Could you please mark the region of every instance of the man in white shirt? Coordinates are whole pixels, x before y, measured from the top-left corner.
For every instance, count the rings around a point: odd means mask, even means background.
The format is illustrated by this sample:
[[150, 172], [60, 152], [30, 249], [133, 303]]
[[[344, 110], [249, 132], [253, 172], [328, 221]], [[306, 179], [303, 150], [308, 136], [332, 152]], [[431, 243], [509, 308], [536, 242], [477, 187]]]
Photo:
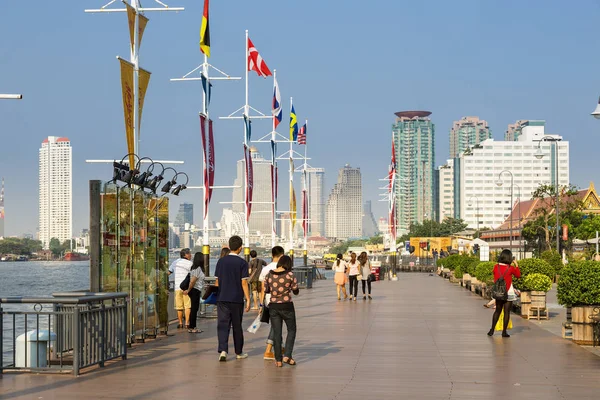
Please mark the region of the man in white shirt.
[[[275, 270], [277, 267], [277, 263], [279, 260], [285, 253], [284, 249], [280, 246], [276, 246], [272, 248], [272, 262], [264, 267], [261, 272], [259, 278], [259, 282], [261, 282], [261, 293], [260, 297], [261, 301], [261, 304], [265, 304], [264, 282], [269, 272]], [[267, 345], [264, 356], [264, 360], [274, 360], [275, 358], [273, 350], [273, 331], [271, 328], [267, 341], [266, 340]]]
[[169, 275], [174, 273], [175, 297], [175, 310], [177, 311], [179, 323], [178, 328], [180, 329], [184, 327], [183, 320], [184, 310], [185, 312], [185, 317], [186, 327], [189, 325], [191, 309], [191, 298], [180, 289], [180, 285], [190, 271], [193, 264], [191, 261], [191, 252], [189, 248], [185, 248], [180, 251], [180, 258], [172, 263], [169, 268]]

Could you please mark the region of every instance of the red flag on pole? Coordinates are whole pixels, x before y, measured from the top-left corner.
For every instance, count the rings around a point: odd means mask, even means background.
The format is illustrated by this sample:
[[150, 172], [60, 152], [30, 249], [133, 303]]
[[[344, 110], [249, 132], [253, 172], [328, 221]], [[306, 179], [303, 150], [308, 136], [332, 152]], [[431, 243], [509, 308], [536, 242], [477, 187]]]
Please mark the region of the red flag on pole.
[[263, 77], [272, 76], [271, 72], [253, 44], [249, 37], [247, 42], [248, 50], [248, 71], [255, 71], [259, 76]]
[[205, 200], [204, 216], [206, 217], [213, 190], [215, 169], [215, 154], [214, 147], [213, 124], [213, 120], [208, 120], [208, 138], [206, 132], [206, 123], [207, 119], [204, 115], [200, 115], [202, 143], [203, 147], [204, 181], [204, 202]]

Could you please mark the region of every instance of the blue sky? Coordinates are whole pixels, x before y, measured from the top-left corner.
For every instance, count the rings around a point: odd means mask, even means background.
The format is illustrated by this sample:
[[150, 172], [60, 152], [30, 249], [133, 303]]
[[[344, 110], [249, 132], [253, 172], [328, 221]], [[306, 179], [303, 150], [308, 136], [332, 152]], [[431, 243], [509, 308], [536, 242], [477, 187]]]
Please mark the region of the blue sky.
[[[335, 182], [338, 169], [347, 163], [362, 168], [364, 200], [374, 200], [376, 218], [385, 214], [385, 204], [377, 203], [379, 178], [385, 176], [389, 159], [390, 128], [396, 111], [411, 109], [430, 110], [436, 127], [436, 157], [439, 165], [447, 158], [449, 130], [453, 121], [470, 114], [488, 120], [495, 139], [501, 140], [508, 124], [520, 119], [546, 119], [547, 132], [559, 134], [571, 142], [571, 182], [583, 188], [598, 177], [594, 163], [600, 143], [600, 122], [589, 117], [600, 93], [600, 53], [597, 49], [600, 2], [589, 0], [573, 2], [532, 0], [493, 2], [473, 0], [441, 1], [405, 1], [305, 0], [301, 2], [266, 0], [230, 2], [211, 0], [212, 64], [236, 77], [244, 73], [244, 30], [248, 28], [253, 42], [271, 69], [276, 68], [285, 108], [284, 120], [288, 119], [289, 99], [292, 95], [299, 120], [309, 119], [308, 143], [312, 166], [325, 167], [328, 190]], [[72, 140], [74, 173], [74, 233], [88, 225], [88, 179], [110, 179], [112, 172], [108, 165], [86, 165], [84, 159], [121, 158], [126, 152], [117, 55], [129, 58], [127, 21], [125, 14], [84, 14], [83, 9], [103, 6], [103, 0], [26, 2], [15, 0], [0, 1], [0, 93], [24, 93], [23, 101], [0, 101], [0, 175], [6, 178], [6, 234], [35, 233], [37, 224], [38, 147], [47, 135], [67, 136]], [[197, 111], [201, 109], [200, 83], [171, 83], [168, 79], [181, 76], [202, 62], [197, 42], [203, 2], [187, 0], [167, 0], [168, 5], [186, 7], [181, 13], [148, 13], [150, 20], [143, 38], [140, 65], [152, 72], [142, 123], [142, 154], [157, 159], [181, 159], [194, 184], [200, 183], [201, 149]], [[215, 119], [217, 184], [231, 185], [236, 161], [242, 157], [242, 122]], [[213, 117], [227, 115], [245, 102], [243, 82], [215, 82], [211, 112]], [[266, 113], [270, 111], [272, 82], [250, 74], [250, 104]], [[179, 200], [196, 203], [196, 220], [200, 222], [201, 192], [189, 190]], [[253, 136], [270, 130], [269, 122], [257, 122], [253, 126]], [[214, 202], [230, 200], [229, 192], [215, 193]], [[280, 197], [285, 203], [287, 190], [282, 182]]]

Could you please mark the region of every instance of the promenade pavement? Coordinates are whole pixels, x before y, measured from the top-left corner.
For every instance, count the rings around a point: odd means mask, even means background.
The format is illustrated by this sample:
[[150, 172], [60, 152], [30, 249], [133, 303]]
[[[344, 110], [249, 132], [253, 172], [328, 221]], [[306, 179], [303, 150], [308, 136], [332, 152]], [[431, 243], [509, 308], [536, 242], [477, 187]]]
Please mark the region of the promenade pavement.
[[[439, 277], [418, 273], [399, 274], [399, 281], [373, 283], [373, 301], [337, 301], [332, 280], [315, 282], [315, 289], [301, 291], [295, 302], [299, 328], [294, 356], [299, 365], [277, 369], [272, 361], [262, 359], [268, 326], [264, 326], [254, 335], [247, 333], [245, 350], [251, 357], [237, 361], [232, 354], [225, 364], [217, 361], [215, 320], [203, 319], [199, 321], [204, 333], [197, 335], [182, 332], [134, 348], [126, 361], [117, 362], [75, 378], [71, 376], [7, 374], [0, 379], [0, 399], [63, 399], [116, 398], [139, 399], [163, 398], [228, 399], [527, 399], [600, 399], [600, 357], [519, 317], [513, 317], [514, 327], [511, 338], [487, 337], [492, 311], [483, 308], [481, 298]], [[256, 314], [245, 315], [244, 326], [248, 326]]]

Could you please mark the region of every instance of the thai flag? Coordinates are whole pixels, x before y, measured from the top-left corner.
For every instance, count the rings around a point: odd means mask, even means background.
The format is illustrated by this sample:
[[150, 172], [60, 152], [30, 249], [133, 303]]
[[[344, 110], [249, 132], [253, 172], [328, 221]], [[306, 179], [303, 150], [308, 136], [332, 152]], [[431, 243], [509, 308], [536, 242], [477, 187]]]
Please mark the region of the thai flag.
[[282, 116], [281, 97], [278, 85], [276, 78], [274, 78], [274, 92], [272, 106], [272, 114], [274, 118], [274, 128], [276, 129], [279, 124], [282, 120]]

